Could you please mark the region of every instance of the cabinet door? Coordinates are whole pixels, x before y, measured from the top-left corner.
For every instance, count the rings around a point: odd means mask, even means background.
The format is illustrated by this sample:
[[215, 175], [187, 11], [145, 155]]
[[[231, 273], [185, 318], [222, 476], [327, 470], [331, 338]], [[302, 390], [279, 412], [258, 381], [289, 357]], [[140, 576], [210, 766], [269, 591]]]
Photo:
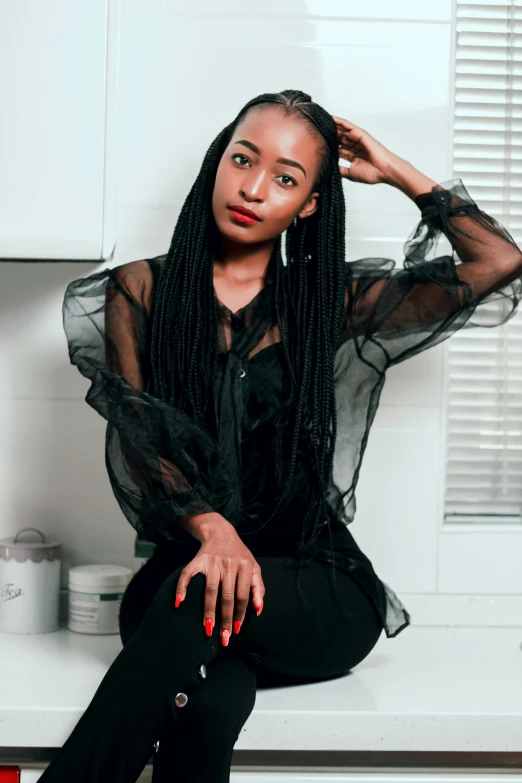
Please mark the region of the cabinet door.
[[104, 168], [106, 125], [107, 47], [110, 0], [17, 0], [0, 4], [0, 100], [2, 111], [0, 140], [0, 258], [100, 260], [102, 254], [104, 201]]

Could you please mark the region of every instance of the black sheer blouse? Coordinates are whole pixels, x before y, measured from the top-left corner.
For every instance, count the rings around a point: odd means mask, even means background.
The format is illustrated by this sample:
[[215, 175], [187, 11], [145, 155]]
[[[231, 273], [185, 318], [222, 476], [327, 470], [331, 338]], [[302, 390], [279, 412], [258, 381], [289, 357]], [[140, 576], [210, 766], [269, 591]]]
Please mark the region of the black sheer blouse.
[[[166, 256], [162, 255], [106, 269], [70, 283], [64, 296], [63, 317], [71, 361], [91, 382], [85, 401], [107, 420], [105, 459], [111, 485], [123, 513], [141, 538], [157, 544], [173, 541], [177, 547], [192, 546], [195, 540], [177, 523], [176, 516], [217, 511], [228, 519], [255, 554], [294, 552], [300, 525], [314, 483], [310, 476], [311, 456], [305, 437], [300, 444], [290, 510], [263, 526], [278, 499], [274, 495], [274, 417], [287, 392], [282, 348], [274, 308], [274, 271], [270, 263], [262, 291], [235, 314], [218, 300], [218, 371], [215, 376], [213, 417], [207, 428], [199, 427], [191, 417], [149, 393], [151, 317], [156, 283]], [[334, 366], [337, 413], [337, 439], [329, 495], [333, 538], [320, 534], [315, 557], [349, 571], [373, 602], [388, 637], [394, 636], [410, 623], [410, 616], [394, 591], [379, 578], [348, 529], [356, 510], [355, 490], [371, 424], [375, 415], [388, 368], [438, 343], [466, 325], [498, 326], [515, 313], [522, 292], [522, 252], [506, 229], [473, 202], [459, 178], [440, 184], [416, 199], [422, 217], [404, 247], [404, 266], [397, 269], [392, 259], [376, 257], [346, 262], [345, 321]], [[452, 253], [428, 259], [442, 234], [450, 241]]]

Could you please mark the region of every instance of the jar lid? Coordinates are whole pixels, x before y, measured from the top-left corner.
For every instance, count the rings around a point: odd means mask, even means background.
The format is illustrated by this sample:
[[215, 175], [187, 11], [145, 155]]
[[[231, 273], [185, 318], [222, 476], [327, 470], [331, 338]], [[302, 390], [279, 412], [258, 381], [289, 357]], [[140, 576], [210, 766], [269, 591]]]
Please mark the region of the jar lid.
[[[18, 531], [15, 536], [6, 538], [0, 539], [0, 558], [6, 561], [14, 560], [20, 563], [27, 561], [39, 562], [46, 560], [51, 562], [61, 557], [61, 543], [56, 540], [51, 540], [47, 539], [43, 532], [36, 528], [28, 527]], [[19, 536], [26, 531], [34, 531], [41, 539], [36, 541], [19, 540]]]
[[88, 564], [79, 566], [71, 567], [68, 572], [69, 586], [86, 587], [125, 587], [128, 583], [133, 574], [132, 569], [124, 566], [105, 564]]

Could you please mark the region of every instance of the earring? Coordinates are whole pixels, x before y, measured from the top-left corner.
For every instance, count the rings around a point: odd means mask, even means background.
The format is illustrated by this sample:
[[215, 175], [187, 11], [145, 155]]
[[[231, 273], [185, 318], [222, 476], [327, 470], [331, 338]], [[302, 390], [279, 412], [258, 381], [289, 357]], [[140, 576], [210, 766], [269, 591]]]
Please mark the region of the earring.
[[294, 217], [293, 223], [295, 228], [296, 226], [297, 228], [297, 217]]
[[281, 237], [281, 253], [283, 265], [286, 267], [287, 266], [286, 243], [287, 231], [286, 229], [282, 232]]

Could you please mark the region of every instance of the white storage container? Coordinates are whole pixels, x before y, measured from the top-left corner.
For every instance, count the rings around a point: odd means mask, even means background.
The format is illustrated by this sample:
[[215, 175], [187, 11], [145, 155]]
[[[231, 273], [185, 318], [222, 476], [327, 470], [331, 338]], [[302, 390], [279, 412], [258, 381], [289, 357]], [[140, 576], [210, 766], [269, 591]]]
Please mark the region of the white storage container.
[[[51, 632], [59, 629], [59, 608], [61, 553], [61, 544], [55, 540], [47, 540], [44, 534], [36, 528], [29, 527], [19, 530], [14, 537], [0, 539], [0, 632], [25, 634]], [[18, 538], [26, 531], [33, 531], [41, 538], [37, 541], [22, 541]]]
[[114, 634], [119, 632], [119, 612], [123, 595], [126, 587], [133, 575], [132, 569], [122, 566], [106, 564], [90, 564], [69, 568], [69, 586], [68, 629], [79, 633], [98, 634]]

